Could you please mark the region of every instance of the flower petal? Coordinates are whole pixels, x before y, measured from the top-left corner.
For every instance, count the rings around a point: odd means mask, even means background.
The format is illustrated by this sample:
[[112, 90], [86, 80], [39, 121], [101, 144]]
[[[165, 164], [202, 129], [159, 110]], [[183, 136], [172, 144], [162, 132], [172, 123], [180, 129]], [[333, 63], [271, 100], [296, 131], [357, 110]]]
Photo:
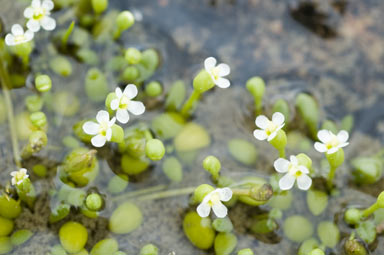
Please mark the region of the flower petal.
[[92, 145], [96, 147], [100, 147], [104, 146], [107, 140], [106, 137], [100, 134], [95, 136], [91, 139], [91, 141]]
[[44, 0], [41, 5], [41, 7], [48, 11], [51, 11], [54, 7], [54, 3], [50, 0]]
[[295, 165], [298, 165], [298, 158], [297, 160], [296, 156], [292, 155], [290, 157], [290, 162]]
[[119, 104], [119, 99], [115, 98], [117, 99], [113, 99], [110, 104], [110, 108], [113, 110], [116, 110], [118, 108]]
[[219, 71], [219, 76], [224, 77], [222, 76], [226, 76], [230, 74], [230, 69], [229, 65], [225, 64], [226, 63], [222, 63], [217, 66], [217, 67]]
[[301, 176], [297, 178], [297, 182], [299, 189], [304, 190], [308, 190], [310, 187], [312, 183], [312, 180], [308, 175], [304, 174], [302, 175]]
[[116, 112], [116, 118], [120, 123], [124, 124], [128, 122], [129, 120], [129, 115], [127, 110], [119, 109]]
[[129, 98], [127, 99], [132, 99], [137, 96], [138, 92], [138, 91], [136, 86], [132, 84], [128, 84], [125, 88], [123, 94]]
[[269, 119], [265, 116], [264, 115], [260, 115], [256, 118], [255, 122], [256, 126], [257, 126], [262, 129], [266, 129], [269, 123]]
[[283, 158], [278, 158], [274, 163], [274, 167], [277, 172], [282, 173], [288, 172], [288, 168], [290, 163], [289, 161]]
[[215, 58], [213, 57], [209, 57], [205, 59], [204, 64], [205, 70], [210, 73], [211, 69], [214, 68], [217, 62]]
[[219, 202], [220, 203], [214, 203], [212, 207], [213, 211], [218, 218], [223, 218], [227, 216], [228, 208], [227, 210], [226, 206]]
[[24, 17], [28, 19], [29, 19], [33, 17], [34, 11], [32, 7], [27, 7], [24, 11]]
[[120, 99], [121, 98], [123, 94], [122, 90], [118, 87], [115, 89], [115, 93], [118, 99]]
[[54, 30], [56, 27], [56, 21], [52, 18], [48, 16], [46, 16], [40, 21], [41, 25], [45, 30], [50, 31]]
[[30, 18], [26, 25], [28, 29], [32, 31], [33, 32], [38, 32], [40, 29], [40, 24], [37, 20], [31, 19]]
[[288, 190], [292, 188], [294, 184], [296, 178], [292, 175], [288, 173], [282, 177], [279, 182], [279, 186], [281, 190]]
[[143, 103], [139, 101], [130, 101], [128, 105], [128, 110], [135, 115], [140, 115], [144, 113], [145, 111], [145, 107]]
[[11, 29], [12, 34], [15, 36], [19, 36], [24, 34], [24, 31], [22, 27], [20, 27], [22, 26], [18, 24], [14, 24]]
[[9, 46], [14, 46], [16, 44], [14, 35], [10, 34], [7, 34], [5, 38], [5, 43]]
[[92, 121], [88, 121], [84, 123], [82, 127], [84, 132], [87, 134], [91, 135], [95, 135], [98, 134], [100, 126], [100, 125]]
[[320, 130], [317, 135], [320, 141], [324, 143], [326, 143], [330, 141], [332, 137], [331, 136], [331, 132], [328, 130], [323, 130], [325, 129], [321, 130]]
[[263, 140], [267, 139], [268, 136], [267, 135], [265, 131], [260, 129], [255, 129], [257, 130], [254, 130], [253, 134], [255, 138], [259, 140]]
[[31, 5], [32, 8], [40, 8], [41, 4], [41, 1], [39, 0], [32, 0]]
[[330, 149], [327, 151], [327, 154], [332, 154], [337, 152], [340, 148], [338, 147], [334, 147]]
[[220, 78], [216, 80], [215, 83], [218, 87], [223, 88], [228, 88], [230, 85], [230, 81], [228, 79], [222, 78]]
[[345, 143], [343, 143], [338, 146], [340, 148], [345, 147], [350, 144], [347, 142]]
[[115, 124], [116, 120], [116, 118], [114, 117], [109, 121], [109, 125], [108, 123], [109, 127], [111, 127]]
[[284, 115], [283, 114], [279, 112], [275, 112], [272, 117], [272, 121], [275, 125], [280, 126], [284, 123], [285, 119]]
[[33, 39], [34, 35], [34, 31], [33, 33], [32, 31], [28, 29], [25, 33], [24, 35], [25, 39], [26, 43], [27, 42]]
[[97, 114], [96, 116], [96, 120], [100, 123], [105, 122], [109, 122], [110, 118], [109, 120], [109, 114], [108, 112], [104, 110], [100, 110]]
[[112, 137], [112, 130], [113, 129], [109, 128], [106, 130], [106, 134], [105, 137], [107, 141], [110, 141]]
[[327, 148], [325, 144], [318, 142], [317, 141], [314, 145], [314, 148], [319, 152], [323, 153], [327, 151]]
[[346, 143], [348, 141], [349, 135], [347, 131], [343, 130], [341, 130], [337, 135], [337, 137], [340, 143]]
[[233, 194], [231, 189], [227, 187], [225, 188], [221, 188], [217, 189], [218, 194], [219, 192], [220, 200], [225, 202], [230, 200], [232, 198], [232, 194]]
[[208, 203], [206, 203], [202, 202], [202, 204], [201, 202], [197, 208], [197, 212], [199, 215], [199, 216], [204, 218], [205, 217], [209, 216], [211, 208]]
[[272, 140], [276, 137], [277, 133], [277, 130], [273, 132], [269, 135], [267, 140], [268, 142]]
[[303, 173], [305, 174], [309, 174], [309, 172], [308, 168], [302, 165], [299, 165], [298, 169]]

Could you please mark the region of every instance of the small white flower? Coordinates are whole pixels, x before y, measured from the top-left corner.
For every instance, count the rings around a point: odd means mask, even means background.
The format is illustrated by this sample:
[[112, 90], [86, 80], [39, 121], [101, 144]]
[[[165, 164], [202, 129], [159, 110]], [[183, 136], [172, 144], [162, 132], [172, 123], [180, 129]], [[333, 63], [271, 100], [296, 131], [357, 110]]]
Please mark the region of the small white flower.
[[216, 66], [217, 60], [213, 57], [207, 57], [209, 58], [205, 59], [204, 64], [205, 69], [210, 75], [215, 84], [221, 88], [228, 88], [230, 85], [230, 81], [227, 79], [222, 77], [229, 75], [230, 73], [230, 67], [226, 64], [222, 63]]
[[90, 121], [84, 123], [82, 129], [83, 127], [84, 132], [90, 135], [94, 135], [94, 136], [91, 140], [92, 145], [96, 147], [100, 147], [104, 146], [106, 142], [111, 140], [112, 134], [112, 130], [111, 128], [115, 122], [115, 117], [113, 117], [110, 121], [109, 113], [106, 111], [102, 110], [97, 113], [96, 117], [97, 123]]
[[336, 135], [331, 132], [332, 131], [326, 130], [320, 130], [317, 135], [319, 139], [322, 143], [318, 142], [315, 143], [314, 146], [317, 151], [322, 153], [326, 152], [328, 154], [332, 154], [336, 152], [341, 148], [346, 146], [350, 143], [347, 142], [349, 137], [348, 131], [342, 130]]
[[116, 88], [115, 93], [117, 97], [117, 98], [112, 100], [110, 104], [110, 108], [113, 110], [116, 110], [116, 117], [118, 121], [124, 124], [128, 122], [129, 120], [129, 115], [128, 111], [135, 115], [140, 115], [144, 113], [145, 109], [145, 107], [143, 103], [139, 101], [135, 101], [131, 100], [139, 93], [136, 86], [132, 84], [128, 84], [125, 88], [123, 92], [120, 88]]
[[291, 156], [289, 161], [283, 158], [277, 159], [274, 163], [274, 167], [278, 173], [287, 173], [279, 180], [279, 186], [281, 190], [288, 190], [292, 188], [296, 180], [298, 185], [299, 189], [304, 190], [308, 190], [312, 183], [312, 179], [308, 176], [309, 170], [304, 166], [298, 164], [298, 160], [295, 156]]
[[227, 210], [226, 206], [221, 203], [221, 200], [225, 202], [230, 200], [232, 196], [232, 190], [229, 188], [218, 188], [206, 195], [203, 200], [199, 205], [197, 208], [197, 213], [198, 213], [200, 217], [207, 217], [210, 213], [211, 208], [217, 217], [222, 218], [224, 218], [227, 214]]
[[51, 11], [54, 7], [54, 5], [53, 1], [49, 0], [32, 0], [31, 6], [27, 7], [24, 12], [25, 19], [26, 18], [30, 20], [27, 22], [27, 26], [31, 31], [36, 32], [40, 30], [40, 27], [48, 31], [54, 30], [56, 26], [56, 21], [52, 18], [50, 17]]
[[27, 173], [27, 169], [23, 168], [22, 168], [18, 171], [14, 171], [9, 174], [12, 176], [11, 183], [13, 186], [22, 184], [24, 180], [28, 179], [29, 175]]
[[32, 31], [28, 30], [24, 32], [23, 27], [18, 24], [14, 24], [11, 29], [11, 33], [7, 34], [5, 38], [5, 42], [8, 46], [12, 46], [20, 44], [25, 43], [32, 40], [34, 36], [34, 34]]
[[255, 121], [256, 126], [260, 128], [261, 129], [255, 129], [253, 135], [254, 133], [255, 138], [259, 140], [263, 140], [268, 139], [266, 140], [271, 141], [276, 136], [278, 131], [283, 127], [284, 127], [285, 123], [284, 124], [285, 119], [283, 114], [279, 112], [275, 112], [272, 117], [272, 121], [269, 120], [266, 116], [262, 115], [258, 116]]

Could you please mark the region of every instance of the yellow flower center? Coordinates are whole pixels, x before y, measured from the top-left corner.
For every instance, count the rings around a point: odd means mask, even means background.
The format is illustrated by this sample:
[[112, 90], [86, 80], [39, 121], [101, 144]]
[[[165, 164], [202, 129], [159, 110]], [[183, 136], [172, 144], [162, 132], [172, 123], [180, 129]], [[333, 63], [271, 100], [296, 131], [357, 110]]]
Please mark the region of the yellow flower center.
[[268, 136], [272, 134], [274, 132], [275, 132], [278, 127], [279, 126], [275, 125], [272, 121], [269, 121], [269, 122], [266, 129], [265, 130], [265, 131]]
[[214, 80], [218, 80], [220, 77], [219, 72], [220, 74], [220, 71], [218, 67], [213, 67], [211, 70], [211, 75], [213, 76]]
[[329, 142], [328, 142], [325, 144], [327, 149], [329, 150], [329, 149], [337, 147], [340, 143], [337, 137], [338, 136], [332, 135], [332, 137]]
[[120, 99], [119, 104], [119, 108], [122, 109], [127, 109], [128, 105], [130, 101], [127, 96], [123, 95]]
[[301, 170], [299, 170], [298, 166], [291, 163], [290, 162], [288, 169], [289, 173], [297, 178], [303, 174]]
[[34, 10], [33, 19], [38, 20], [42, 19], [45, 16], [46, 12], [44, 8], [38, 7], [40, 8], [35, 8]]
[[25, 40], [25, 36], [23, 35], [18, 35], [14, 37], [15, 39], [15, 43], [19, 43], [24, 41]]
[[16, 182], [22, 181], [24, 179], [25, 175], [25, 174], [21, 172], [17, 172], [15, 176]]
[[106, 136], [107, 132], [107, 131], [109, 128], [109, 123], [107, 122], [102, 122], [101, 124], [100, 122], [100, 127], [99, 132], [102, 136]]
[[213, 194], [212, 194], [211, 198], [208, 203], [210, 206], [214, 206], [212, 205], [216, 204], [220, 202], [220, 195], [216, 192]]

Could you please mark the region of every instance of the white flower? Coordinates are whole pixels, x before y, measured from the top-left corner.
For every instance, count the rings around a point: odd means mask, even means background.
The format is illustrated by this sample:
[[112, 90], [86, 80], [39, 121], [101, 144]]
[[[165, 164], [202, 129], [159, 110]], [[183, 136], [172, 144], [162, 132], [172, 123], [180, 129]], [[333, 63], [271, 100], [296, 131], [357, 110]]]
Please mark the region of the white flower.
[[206, 195], [203, 200], [199, 205], [197, 208], [197, 213], [198, 213], [200, 217], [207, 217], [210, 213], [211, 208], [217, 217], [222, 218], [224, 218], [227, 214], [227, 210], [226, 206], [221, 203], [221, 200], [225, 202], [230, 200], [232, 196], [232, 190], [229, 188], [218, 188]]
[[312, 183], [311, 178], [306, 174], [309, 174], [309, 170], [304, 166], [298, 164], [298, 160], [295, 156], [291, 156], [289, 161], [283, 158], [279, 158], [274, 162], [274, 166], [277, 172], [282, 173], [287, 173], [279, 180], [279, 186], [281, 190], [288, 190], [292, 188], [296, 179], [299, 189], [304, 190], [308, 190]]
[[113, 117], [110, 121], [109, 113], [106, 111], [102, 110], [97, 113], [96, 117], [97, 123], [90, 121], [84, 123], [82, 129], [83, 127], [84, 132], [90, 135], [94, 135], [94, 136], [91, 140], [92, 145], [96, 147], [103, 147], [106, 142], [111, 140], [112, 134], [112, 130], [111, 128], [115, 122], [115, 117]]
[[272, 117], [272, 121], [269, 120], [266, 116], [262, 115], [258, 116], [255, 121], [256, 126], [260, 128], [261, 129], [256, 129], [253, 134], [254, 134], [255, 138], [259, 140], [263, 140], [268, 139], [266, 140], [271, 141], [276, 136], [278, 131], [285, 125], [284, 121], [285, 119], [283, 114], [279, 112], [275, 112]]
[[130, 100], [133, 99], [138, 93], [138, 91], [136, 86], [132, 84], [128, 84], [125, 88], [123, 92], [120, 88], [116, 88], [115, 93], [117, 97], [117, 98], [112, 100], [110, 104], [110, 108], [113, 110], [116, 110], [116, 117], [118, 121], [124, 124], [128, 122], [129, 120], [129, 115], [128, 111], [135, 115], [139, 115], [143, 114], [145, 110], [145, 106], [142, 102]]
[[50, 17], [51, 11], [54, 7], [54, 5], [53, 1], [49, 0], [32, 0], [31, 6], [27, 7], [24, 12], [25, 19], [26, 18], [30, 20], [27, 22], [27, 26], [31, 31], [36, 32], [40, 30], [40, 27], [43, 27], [43, 29], [50, 31], [56, 28], [56, 21], [52, 18]]
[[216, 66], [217, 60], [213, 57], [207, 57], [209, 58], [205, 59], [204, 64], [205, 69], [210, 75], [215, 84], [221, 88], [226, 88], [230, 86], [230, 81], [227, 79], [222, 77], [229, 75], [230, 71], [230, 67], [226, 64], [222, 63]]
[[18, 24], [14, 24], [11, 29], [11, 33], [7, 34], [5, 38], [5, 43], [10, 46], [12, 46], [20, 44], [25, 43], [32, 40], [34, 36], [34, 34], [32, 31], [28, 30], [24, 32], [23, 28]]
[[317, 135], [319, 139], [322, 143], [318, 142], [315, 143], [314, 146], [316, 150], [322, 153], [326, 152], [328, 154], [332, 154], [336, 152], [341, 148], [346, 146], [350, 143], [347, 142], [349, 137], [348, 131], [342, 130], [336, 135], [331, 132], [332, 131], [326, 130], [320, 130]]
[[10, 173], [11, 177], [12, 175], [11, 184], [15, 186], [16, 185], [20, 185], [24, 180], [28, 179], [29, 175], [27, 173], [27, 169], [23, 168], [22, 168], [18, 171], [14, 171]]

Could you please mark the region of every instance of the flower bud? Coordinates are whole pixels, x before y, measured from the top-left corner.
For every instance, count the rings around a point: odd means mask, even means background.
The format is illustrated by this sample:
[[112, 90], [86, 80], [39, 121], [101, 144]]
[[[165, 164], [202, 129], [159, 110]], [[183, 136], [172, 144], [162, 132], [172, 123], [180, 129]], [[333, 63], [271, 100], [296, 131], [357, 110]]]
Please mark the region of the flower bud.
[[46, 92], [50, 90], [52, 86], [52, 82], [49, 76], [47, 75], [37, 75], [35, 79], [35, 85], [36, 89], [40, 92]]
[[64, 162], [64, 170], [67, 172], [74, 172], [81, 171], [82, 169], [90, 167], [94, 162], [95, 158], [96, 160], [96, 155], [97, 151], [95, 150], [86, 150], [81, 148], [73, 150], [65, 159]]
[[276, 137], [271, 140], [270, 143], [273, 146], [279, 151], [284, 149], [287, 143], [287, 137], [285, 132], [281, 129], [277, 132], [277, 133]]
[[31, 152], [31, 153], [35, 153], [39, 151], [44, 147], [46, 146], [47, 142], [47, 136], [45, 132], [41, 131], [33, 131], [29, 137], [29, 142], [27, 146], [28, 146]]
[[157, 160], [161, 160], [165, 153], [165, 149], [163, 144], [161, 140], [157, 139], [151, 139], [146, 142], [146, 156], [152, 160], [157, 161]]
[[296, 156], [296, 157], [298, 161], [299, 165], [303, 165], [304, 166], [309, 170], [311, 171], [312, 167], [312, 161], [310, 157], [303, 153], [301, 153]]
[[203, 164], [203, 168], [211, 174], [214, 179], [217, 179], [219, 176], [221, 165], [220, 160], [213, 156], [208, 156], [204, 159]]
[[40, 129], [44, 129], [44, 128], [47, 124], [47, 122], [46, 115], [42, 112], [35, 112], [30, 115], [30, 119], [33, 125]]
[[120, 13], [119, 14], [116, 19], [116, 21], [117, 27], [119, 31], [123, 31], [129, 28], [134, 24], [135, 20], [133, 14], [129, 11], [124, 11]]
[[92, 0], [92, 7], [94, 11], [96, 14], [100, 14], [106, 10], [108, 6], [108, 0]]
[[262, 106], [262, 101], [265, 90], [265, 83], [263, 79], [259, 77], [252, 77], [246, 82], [246, 86], [247, 90], [251, 93], [254, 98], [255, 103], [255, 107], [257, 111], [260, 111]]
[[200, 184], [195, 190], [193, 196], [193, 202], [196, 203], [201, 203], [205, 196], [211, 192], [215, 190], [214, 189], [211, 185], [205, 184]]
[[340, 149], [336, 152], [331, 154], [326, 154], [327, 159], [332, 168], [338, 168], [344, 161], [344, 152], [342, 148], [338, 148]]
[[126, 82], [132, 82], [136, 80], [140, 75], [139, 69], [135, 66], [129, 66], [125, 68], [121, 76], [121, 79]]
[[311, 133], [312, 137], [316, 138], [318, 128], [319, 112], [318, 106], [315, 100], [310, 95], [302, 93], [301, 93], [297, 96], [296, 101], [296, 106], [301, 117], [304, 121], [309, 129], [310, 133]]
[[257, 185], [253, 186], [250, 190], [250, 197], [255, 200], [258, 201], [267, 201], [271, 198], [273, 194], [273, 190], [271, 185], [269, 184], [264, 184], [262, 185]]
[[112, 132], [111, 142], [119, 143], [123, 142], [124, 138], [124, 131], [121, 126], [115, 124], [111, 126]]
[[203, 70], [198, 73], [198, 75], [194, 78], [193, 83], [194, 90], [198, 93], [201, 94], [207, 91], [215, 86], [214, 82], [212, 79], [212, 78], [208, 72], [204, 70]]
[[162, 91], [162, 87], [160, 83], [156, 81], [153, 81], [146, 85], [145, 90], [146, 94], [151, 97], [156, 97], [160, 95], [161, 95]]
[[72, 66], [69, 60], [66, 58], [62, 56], [57, 56], [53, 58], [49, 63], [50, 68], [57, 74], [63, 76], [63, 77], [67, 77], [71, 75], [72, 73]]
[[85, 201], [86, 207], [91, 210], [93, 211], [97, 211], [100, 210], [103, 204], [103, 200], [100, 195], [96, 193], [91, 193], [93, 194], [88, 195]]
[[158, 255], [158, 249], [155, 245], [151, 244], [146, 244], [145, 247], [144, 245], [140, 251], [140, 255]]
[[43, 106], [44, 102], [40, 96], [38, 95], [30, 95], [25, 98], [25, 102], [26, 106], [30, 112], [35, 112], [41, 110]]
[[351, 208], [347, 210], [344, 215], [344, 219], [346, 223], [351, 225], [355, 225], [359, 223], [362, 216], [362, 214], [360, 210], [355, 208]]
[[367, 255], [368, 253], [363, 244], [356, 239], [351, 239], [353, 240], [347, 240], [344, 245], [344, 249], [347, 255]]
[[128, 63], [132, 65], [137, 64], [141, 61], [142, 57], [142, 55], [140, 51], [138, 49], [134, 48], [128, 48], [125, 52], [125, 59]]
[[313, 250], [308, 254], [311, 255], [325, 255], [324, 251], [322, 251], [322, 250], [318, 248]]
[[359, 157], [352, 160], [351, 164], [354, 169], [352, 173], [355, 178], [355, 182], [361, 184], [372, 184], [380, 180], [382, 175], [383, 167], [383, 163], [381, 159], [373, 157]]

